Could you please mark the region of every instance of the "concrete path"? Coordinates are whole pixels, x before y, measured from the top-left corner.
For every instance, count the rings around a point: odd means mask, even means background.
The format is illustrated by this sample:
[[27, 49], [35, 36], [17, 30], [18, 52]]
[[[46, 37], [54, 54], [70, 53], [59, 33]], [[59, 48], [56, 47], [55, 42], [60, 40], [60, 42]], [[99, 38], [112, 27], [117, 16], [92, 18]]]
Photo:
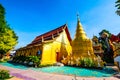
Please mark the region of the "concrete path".
[[0, 69], [3, 68], [7, 69], [8, 70], [9, 70], [11, 75], [16, 76], [15, 78], [17, 77], [19, 79], [9, 79], [9, 80], [120, 80], [120, 74], [118, 74], [112, 77], [104, 77], [100, 78], [92, 77], [78, 77], [77, 75], [76, 79], [75, 78], [73, 75], [67, 75], [53, 74], [41, 72], [34, 71], [30, 69], [24, 70], [13, 68], [0, 65]]

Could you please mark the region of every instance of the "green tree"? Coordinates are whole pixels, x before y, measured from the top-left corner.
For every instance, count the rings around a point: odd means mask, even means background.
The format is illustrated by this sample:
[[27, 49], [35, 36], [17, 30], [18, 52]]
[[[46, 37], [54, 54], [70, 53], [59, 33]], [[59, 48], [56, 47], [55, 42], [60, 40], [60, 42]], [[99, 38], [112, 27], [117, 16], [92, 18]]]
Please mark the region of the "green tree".
[[120, 0], [118, 0], [114, 3], [116, 3], [115, 7], [117, 7], [116, 13], [120, 16]]
[[14, 47], [18, 42], [17, 43], [18, 38], [15, 33], [10, 27], [5, 20], [5, 11], [4, 7], [0, 4], [0, 60], [2, 58], [4, 54], [7, 54], [5, 53], [12, 49], [14, 48]]
[[110, 38], [112, 34], [108, 31], [109, 30], [104, 29], [99, 33], [100, 37], [104, 32], [107, 33], [109, 38]]
[[[103, 57], [102, 57], [103, 61], [107, 62], [107, 63], [114, 63], [114, 58], [113, 58], [113, 48], [111, 47], [110, 38], [111, 38], [111, 33], [108, 31], [104, 29], [104, 30], [103, 30], [99, 33], [100, 37], [99, 37], [99, 42], [102, 44], [102, 48], [104, 50]], [[102, 35], [104, 33], [105, 34], [107, 33], [108, 36], [104, 36], [104, 35]], [[101, 35], [102, 35], [102, 36]]]

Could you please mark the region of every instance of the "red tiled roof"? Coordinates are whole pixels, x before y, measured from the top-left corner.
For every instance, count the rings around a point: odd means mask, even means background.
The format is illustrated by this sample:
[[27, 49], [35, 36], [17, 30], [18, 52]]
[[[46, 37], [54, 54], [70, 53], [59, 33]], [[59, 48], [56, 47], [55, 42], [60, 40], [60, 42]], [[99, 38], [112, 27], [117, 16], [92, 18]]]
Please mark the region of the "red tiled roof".
[[110, 38], [111, 42], [115, 42], [113, 41], [117, 42], [115, 41], [120, 42], [120, 33], [117, 35], [112, 34]]
[[120, 32], [117, 36], [120, 38]]
[[33, 43], [28, 44], [28, 46], [37, 45], [35, 44], [40, 44], [42, 42], [42, 38], [44, 41], [52, 40], [54, 36], [54, 38], [55, 38], [60, 35], [57, 35], [62, 32], [63, 32], [63, 29], [65, 29], [67, 36], [70, 42], [72, 40], [70, 36], [70, 34], [66, 24], [63, 25], [55, 29], [43, 34], [36, 37], [32, 42]]

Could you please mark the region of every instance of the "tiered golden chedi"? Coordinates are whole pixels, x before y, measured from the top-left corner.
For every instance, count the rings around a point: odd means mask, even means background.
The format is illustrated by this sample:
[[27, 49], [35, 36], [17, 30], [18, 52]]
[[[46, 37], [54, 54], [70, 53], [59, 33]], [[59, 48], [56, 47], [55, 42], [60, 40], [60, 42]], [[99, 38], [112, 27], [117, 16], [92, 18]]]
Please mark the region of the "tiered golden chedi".
[[76, 33], [73, 41], [72, 42], [72, 50], [73, 56], [74, 58], [83, 57], [88, 57], [89, 56], [94, 57], [94, 54], [92, 45], [92, 41], [88, 38], [87, 37], [85, 31], [84, 31], [79, 19], [78, 17], [77, 26]]
[[76, 33], [74, 38], [72, 42], [72, 52], [70, 56], [68, 54], [67, 58], [65, 58], [61, 61], [65, 64], [68, 65], [72, 65], [84, 67], [103, 67], [103, 62], [100, 57], [101, 56], [95, 56], [93, 49], [92, 42], [92, 40], [88, 38], [87, 37], [85, 31], [84, 31], [79, 19], [78, 17], [77, 26]]

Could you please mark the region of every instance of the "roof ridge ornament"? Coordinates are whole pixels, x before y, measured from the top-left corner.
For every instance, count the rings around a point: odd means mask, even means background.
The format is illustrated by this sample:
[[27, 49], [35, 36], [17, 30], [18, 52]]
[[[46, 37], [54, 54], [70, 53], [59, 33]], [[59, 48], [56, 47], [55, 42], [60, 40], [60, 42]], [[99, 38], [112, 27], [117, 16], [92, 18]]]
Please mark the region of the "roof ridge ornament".
[[77, 20], [80, 21], [79, 13], [77, 11]]
[[52, 39], [54, 39], [54, 35], [52, 33]]
[[60, 35], [59, 31], [57, 29], [57, 35]]
[[44, 42], [44, 37], [42, 35], [42, 42]]

